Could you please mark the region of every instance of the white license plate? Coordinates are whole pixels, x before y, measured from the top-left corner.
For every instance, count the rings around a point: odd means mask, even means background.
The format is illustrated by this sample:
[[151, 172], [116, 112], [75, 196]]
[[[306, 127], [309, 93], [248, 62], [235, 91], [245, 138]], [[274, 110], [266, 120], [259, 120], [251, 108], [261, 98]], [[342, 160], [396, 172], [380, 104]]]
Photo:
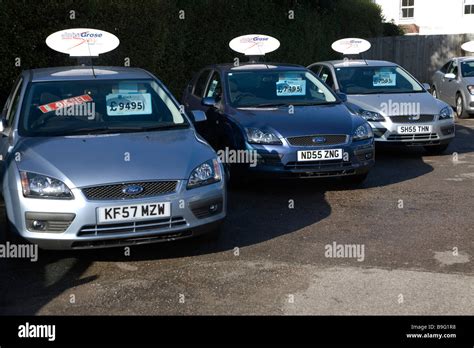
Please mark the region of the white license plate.
[[326, 149], [324, 150], [316, 150], [298, 151], [297, 153], [298, 161], [315, 161], [332, 160], [343, 159], [343, 149]]
[[141, 204], [98, 208], [98, 222], [101, 223], [117, 222], [138, 221], [152, 219], [169, 217], [171, 214], [171, 204], [168, 202], [161, 203]]
[[430, 125], [411, 125], [409, 126], [398, 126], [397, 130], [398, 134], [417, 134], [428, 133], [432, 133], [432, 126]]

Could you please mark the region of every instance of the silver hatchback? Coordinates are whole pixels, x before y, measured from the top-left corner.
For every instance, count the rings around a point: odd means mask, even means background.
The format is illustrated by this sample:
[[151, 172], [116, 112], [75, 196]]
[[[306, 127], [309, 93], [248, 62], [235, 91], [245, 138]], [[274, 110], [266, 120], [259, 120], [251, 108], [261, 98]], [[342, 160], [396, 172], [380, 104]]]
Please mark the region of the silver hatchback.
[[347, 94], [347, 105], [368, 121], [373, 130], [376, 143], [380, 144], [402, 146], [422, 146], [429, 152], [435, 154], [444, 152], [455, 135], [455, 128], [452, 108], [445, 102], [436, 99], [428, 92], [430, 85], [423, 85], [404, 69], [396, 64], [387, 61], [365, 60], [342, 60], [316, 63], [308, 67], [337, 92]]
[[432, 92], [433, 96], [442, 100], [455, 108], [456, 114], [458, 118], [469, 118], [474, 112], [474, 57], [459, 57], [451, 60], [434, 73], [432, 84]]
[[[140, 244], [180, 239], [217, 231], [226, 214], [226, 193], [223, 167], [214, 151], [196, 132], [187, 115], [180, 111], [178, 103], [161, 82], [150, 73], [140, 69], [113, 67], [64, 67], [24, 71], [16, 83], [2, 113], [0, 146], [2, 191], [11, 232], [46, 249], [77, 249]], [[196, 122], [205, 120], [205, 115], [198, 110], [191, 116]]]

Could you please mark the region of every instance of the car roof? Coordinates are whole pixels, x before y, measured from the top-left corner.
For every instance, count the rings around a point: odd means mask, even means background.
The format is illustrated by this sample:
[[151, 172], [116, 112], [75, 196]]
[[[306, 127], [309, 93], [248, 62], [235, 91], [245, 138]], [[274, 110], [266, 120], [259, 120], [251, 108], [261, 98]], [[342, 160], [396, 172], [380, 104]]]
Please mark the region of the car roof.
[[474, 56], [466, 56], [462, 57], [458, 57], [454, 58], [461, 62], [470, 61], [474, 61]]
[[140, 68], [101, 66], [94, 66], [93, 69], [89, 66], [71, 66], [67, 67], [54, 67], [26, 70], [24, 74], [30, 74], [30, 78], [32, 82], [47, 81], [62, 81], [96, 79], [148, 79], [153, 76], [148, 72]]
[[321, 62], [319, 63], [324, 63], [329, 64], [337, 68], [338, 67], [346, 67], [350, 66], [352, 67], [375, 66], [379, 67], [380, 66], [397, 66], [397, 64], [392, 62], [380, 60], [366, 60], [362, 59], [352, 60], [348, 59], [350, 60], [334, 60]]
[[266, 62], [258, 62], [254, 63], [241, 63], [238, 67], [231, 63], [223, 64], [217, 64], [206, 67], [209, 69], [219, 70], [223, 72], [239, 71], [262, 70], [289, 70], [287, 69], [296, 70], [308, 70], [304, 66], [291, 64], [287, 64]]

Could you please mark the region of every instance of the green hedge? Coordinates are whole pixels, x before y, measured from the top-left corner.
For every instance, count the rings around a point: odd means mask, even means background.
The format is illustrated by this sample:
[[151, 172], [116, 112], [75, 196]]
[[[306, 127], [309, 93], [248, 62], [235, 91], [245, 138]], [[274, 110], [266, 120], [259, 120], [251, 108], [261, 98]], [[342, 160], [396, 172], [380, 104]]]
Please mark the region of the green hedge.
[[[281, 42], [281, 49], [268, 55], [267, 60], [301, 64], [305, 65], [315, 61], [338, 57], [329, 47], [334, 40], [344, 37], [371, 37], [383, 35], [384, 29], [380, 8], [369, 0], [164, 0], [102, 0], [76, 1], [66, 0], [59, 3], [43, 1], [0, 0], [0, 97], [2, 104], [19, 70], [51, 66], [74, 65], [75, 61], [48, 48], [44, 40], [51, 32], [74, 27], [91, 27], [112, 32], [120, 38], [121, 44], [115, 51], [105, 54], [96, 60], [96, 65], [123, 65], [126, 57], [130, 58], [131, 65], [145, 68], [158, 75], [179, 99], [186, 83], [199, 68], [212, 63], [232, 62], [236, 54], [228, 48], [228, 43], [233, 37], [250, 33], [260, 33], [277, 37]], [[15, 58], [21, 58], [21, 67], [15, 67]], [[294, 11], [294, 19], [289, 18], [289, 10]], [[179, 19], [180, 11], [184, 11], [185, 19]], [[70, 18], [71, 10], [75, 11], [75, 19]]]

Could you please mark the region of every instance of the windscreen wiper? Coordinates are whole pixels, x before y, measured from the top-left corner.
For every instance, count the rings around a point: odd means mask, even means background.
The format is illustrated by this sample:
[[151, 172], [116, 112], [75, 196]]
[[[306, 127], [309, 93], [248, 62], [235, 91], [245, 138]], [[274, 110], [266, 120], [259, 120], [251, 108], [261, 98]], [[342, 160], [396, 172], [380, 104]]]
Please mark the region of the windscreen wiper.
[[109, 131], [109, 127], [101, 127], [97, 128], [79, 128], [75, 129], [58, 131], [50, 133], [52, 135], [64, 136], [77, 135], [78, 135], [101, 134]]
[[150, 131], [157, 130], [161, 130], [177, 128], [187, 128], [190, 126], [187, 124], [168, 124], [164, 125], [154, 126], [149, 127], [137, 126], [114, 126], [95, 128], [81, 128], [73, 130], [69, 130], [64, 132], [57, 132], [58, 135], [68, 136], [71, 135], [81, 135], [85, 134], [89, 135], [96, 134], [109, 134], [114, 133], [137, 132]]
[[154, 126], [146, 127], [142, 127], [141, 130], [146, 131], [162, 130], [177, 129], [182, 129], [189, 128], [189, 124], [185, 123], [181, 123], [183, 124], [166, 124]]
[[361, 92], [360, 94], [366, 95], [381, 94], [394, 94], [394, 92], [388, 91], [372, 91], [363, 93]]
[[275, 107], [288, 106], [292, 104], [286, 103], [265, 103], [263, 104], [259, 104], [251, 106], [244, 106], [247, 108], [258, 108], [271, 107]]
[[333, 102], [309, 102], [293, 103], [290, 105], [297, 106], [314, 106], [325, 105], [338, 104], [341, 102], [335, 101]]
[[294, 106], [314, 106], [321, 105], [336, 104], [339, 102], [335, 101], [337, 102], [305, 102], [285, 103], [273, 103], [263, 104], [259, 104], [255, 106], [250, 106], [253, 107], [259, 108], [270, 107], [276, 107], [287, 106], [285, 107]]
[[424, 92], [424, 90], [419, 90], [421, 91], [375, 91], [363, 93], [364, 95], [375, 94], [400, 94], [417, 93]]

